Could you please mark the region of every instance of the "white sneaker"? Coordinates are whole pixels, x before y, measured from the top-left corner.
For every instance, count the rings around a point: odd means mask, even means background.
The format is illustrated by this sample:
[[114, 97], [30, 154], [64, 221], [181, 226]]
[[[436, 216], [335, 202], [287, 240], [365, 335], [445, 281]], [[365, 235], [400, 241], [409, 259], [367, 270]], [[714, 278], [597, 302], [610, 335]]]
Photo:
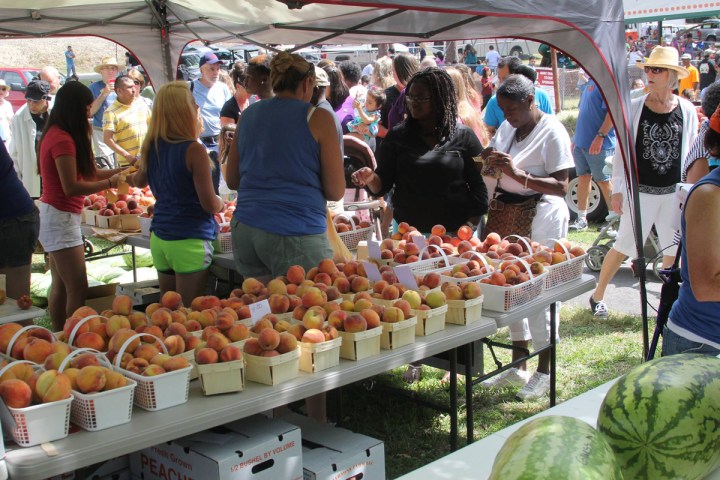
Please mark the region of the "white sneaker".
[[521, 371], [516, 368], [511, 368], [502, 373], [488, 379], [480, 383], [480, 386], [484, 388], [498, 388], [514, 386], [515, 387], [522, 387], [528, 382], [529, 374], [525, 371]]
[[532, 375], [526, 385], [517, 393], [516, 398], [524, 401], [537, 399], [545, 395], [550, 390], [550, 375], [539, 372]]

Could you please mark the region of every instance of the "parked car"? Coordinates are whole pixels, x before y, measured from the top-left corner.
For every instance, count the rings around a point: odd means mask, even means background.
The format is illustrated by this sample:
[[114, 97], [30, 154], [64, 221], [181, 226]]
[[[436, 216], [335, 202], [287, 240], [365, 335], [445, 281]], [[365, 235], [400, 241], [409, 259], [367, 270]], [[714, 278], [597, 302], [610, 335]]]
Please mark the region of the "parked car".
[[196, 45], [190, 44], [183, 49], [177, 69], [176, 76], [176, 80], [182, 80], [191, 81], [200, 77], [199, 64], [200, 58], [207, 52], [215, 53], [225, 69], [229, 68], [235, 60], [231, 51], [225, 48], [212, 45]]
[[[593, 179], [591, 179], [590, 191], [589, 195], [587, 211], [587, 219], [591, 222], [603, 222], [609, 211], [601, 191], [599, 187]], [[574, 168], [570, 171], [570, 175], [566, 197], [566, 202], [569, 208], [571, 216], [571, 220], [575, 219], [579, 210], [577, 203], [577, 195], [578, 179]]]
[[693, 38], [699, 41], [706, 41], [715, 42], [720, 36], [720, 19], [708, 19], [708, 20], [680, 31], [676, 34], [678, 39], [683, 39], [687, 33], [693, 33]]
[[14, 111], [17, 111], [20, 107], [26, 103], [25, 97], [25, 93], [27, 86], [31, 80], [39, 75], [39, 68], [28, 68], [22, 67], [18, 68], [2, 67], [0, 70], [0, 79], [4, 80], [6, 85], [10, 86], [10, 93], [7, 99], [11, 104]]
[[[337, 62], [348, 60], [354, 61], [358, 63], [363, 67], [377, 59], [378, 51], [377, 45], [366, 44], [362, 45], [332, 45], [322, 46], [320, 55], [324, 59], [328, 59]], [[409, 48], [405, 45], [398, 43], [393, 44], [396, 53], [405, 52], [409, 52]]]

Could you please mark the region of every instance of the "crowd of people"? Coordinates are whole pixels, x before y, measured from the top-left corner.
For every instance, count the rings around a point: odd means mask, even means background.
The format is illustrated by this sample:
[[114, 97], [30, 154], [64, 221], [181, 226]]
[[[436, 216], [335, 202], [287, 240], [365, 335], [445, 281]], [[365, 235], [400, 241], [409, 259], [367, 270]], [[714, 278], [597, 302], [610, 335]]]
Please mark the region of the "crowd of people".
[[[147, 84], [142, 73], [107, 56], [95, 68], [102, 78], [88, 87], [76, 81], [60, 86], [58, 70], [48, 67], [26, 89], [26, 104], [13, 115], [0, 113], [0, 133], [8, 148], [0, 148], [0, 173], [5, 197], [0, 218], [18, 246], [4, 249], [0, 272], [8, 275], [8, 295], [28, 293], [31, 255], [37, 239], [48, 256], [52, 279], [49, 310], [56, 330], [84, 302], [87, 287], [80, 219], [84, 196], [117, 186], [122, 180], [140, 188], [149, 184], [157, 200], [151, 228], [151, 252], [162, 290], [178, 290], [185, 304], [204, 292], [217, 229], [214, 214], [225, 207], [220, 195], [236, 195], [237, 203], [231, 224], [234, 260], [241, 276], [265, 279], [284, 274], [295, 263], [309, 269], [333, 254], [326, 232], [329, 209], [341, 209], [346, 186], [343, 152], [343, 134], [366, 143], [376, 156], [377, 168], [363, 167], [351, 174], [356, 186], [387, 201], [387, 227], [405, 221], [427, 234], [438, 223], [452, 232], [467, 224], [482, 238], [491, 231], [504, 235], [517, 232], [503, 230], [514, 221], [510, 213], [526, 207], [532, 215], [525, 234], [538, 241], [565, 237], [569, 229], [586, 230], [586, 199], [573, 226], [565, 200], [570, 170], [575, 167], [581, 180], [578, 194], [583, 198], [593, 177], [621, 222], [614, 247], [608, 254], [590, 304], [595, 317], [608, 316], [603, 294], [626, 256], [636, 255], [623, 163], [616, 152], [612, 122], [597, 85], [590, 78], [584, 88], [574, 140], [556, 117], [546, 92], [537, 86], [535, 69], [514, 57], [491, 58], [476, 72], [477, 57], [470, 45], [457, 65], [440, 64], [427, 49], [422, 59], [405, 53], [377, 59], [365, 73], [356, 62], [323, 60], [315, 66], [297, 54], [260, 55], [225, 72], [217, 55], [208, 52], [200, 58], [200, 79], [162, 85], [153, 101], [141, 95]], [[683, 177], [699, 182], [682, 223], [684, 285], [677, 312], [700, 312], [697, 324], [672, 316], [667, 329], [686, 343], [694, 341], [718, 351], [717, 319], [708, 319], [707, 309], [718, 311], [717, 291], [705, 288], [717, 282], [718, 262], [698, 260], [691, 249], [702, 248], [718, 227], [711, 221], [695, 232], [698, 213], [718, 202], [717, 172], [700, 181], [716, 164], [720, 151], [720, 114], [713, 115], [720, 99], [717, 83], [707, 85], [703, 107], [711, 118], [702, 123], [700, 144], [695, 106], [676, 93], [681, 81], [691, 75], [675, 47], [658, 47], [633, 65], [642, 68], [648, 83], [629, 109], [638, 166], [644, 237], [655, 224], [662, 248], [671, 246], [675, 232], [661, 213], [671, 206], [675, 185]], [[483, 384], [487, 387], [518, 385], [520, 400], [539, 398], [549, 390], [549, 355], [541, 355], [537, 371], [531, 376], [523, 363]], [[548, 345], [552, 319], [546, 310], [510, 329], [516, 358], [531, 339], [535, 349]], [[321, 413], [325, 405], [320, 401], [311, 408]], [[667, 267], [674, 260], [669, 253], [663, 260]]]

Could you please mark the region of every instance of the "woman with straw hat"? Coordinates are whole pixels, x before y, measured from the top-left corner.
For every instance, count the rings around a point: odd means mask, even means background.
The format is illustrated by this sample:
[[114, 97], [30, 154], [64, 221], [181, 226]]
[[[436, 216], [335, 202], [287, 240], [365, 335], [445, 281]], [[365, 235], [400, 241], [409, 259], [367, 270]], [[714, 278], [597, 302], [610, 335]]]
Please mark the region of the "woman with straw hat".
[[[679, 66], [678, 51], [672, 47], [655, 47], [645, 64], [637, 64], [637, 68], [643, 68], [647, 78], [647, 94], [632, 101], [629, 111], [631, 131], [635, 139], [634, 143], [639, 189], [633, 195], [639, 195], [642, 226], [643, 243], [647, 237], [653, 224], [657, 230], [661, 249], [671, 246], [675, 232], [672, 223], [672, 216], [666, 213], [677, 208], [675, 196], [675, 184], [680, 181], [682, 160], [686, 155], [698, 131], [698, 118], [693, 104], [672, 92], [679, 87], [679, 79], [686, 77], [689, 73], [684, 67]], [[590, 298], [590, 305], [595, 317], [607, 317], [608, 310], [603, 298], [607, 286], [627, 256], [637, 257], [633, 226], [635, 216], [631, 214], [623, 162], [618, 149], [614, 160], [612, 186], [612, 210], [621, 215], [620, 225], [615, 243], [604, 259], [596, 290]], [[674, 261], [674, 255], [663, 255], [663, 266], [668, 267]]]

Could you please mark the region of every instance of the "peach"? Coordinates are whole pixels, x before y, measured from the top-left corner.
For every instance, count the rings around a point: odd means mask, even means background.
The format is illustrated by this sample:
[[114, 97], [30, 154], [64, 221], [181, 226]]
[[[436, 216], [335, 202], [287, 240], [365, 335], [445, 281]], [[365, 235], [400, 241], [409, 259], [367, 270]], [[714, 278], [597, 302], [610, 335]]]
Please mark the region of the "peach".
[[321, 330], [312, 328], [307, 330], [303, 335], [301, 341], [304, 343], [321, 343], [325, 341], [325, 335]]
[[31, 338], [25, 333], [20, 336], [20, 337], [16, 339], [15, 343], [13, 344], [10, 352], [10, 356], [16, 359], [24, 359], [23, 354], [24, 348], [29, 342]]
[[218, 314], [217, 319], [215, 325], [220, 331], [227, 331], [235, 322], [235, 317], [226, 312], [223, 311]]
[[[81, 321], [83, 317], [71, 316], [66, 321], [63, 328], [63, 332], [65, 333], [65, 337], [68, 338], [77, 324]], [[75, 333], [76, 336], [82, 333], [90, 331], [89, 324], [86, 322], [79, 327]]]
[[370, 283], [368, 279], [364, 277], [357, 276], [352, 279], [351, 284], [351, 290], [354, 292], [361, 292], [366, 291], [370, 289]]
[[[90, 332], [94, 333], [100, 336], [106, 344], [110, 337], [108, 336], [105, 323], [100, 323], [90, 327]], [[76, 338], [77, 340], [77, 335]], [[55, 342], [58, 343], [60, 342]]]
[[288, 270], [286, 276], [289, 282], [298, 285], [305, 279], [306, 274], [305, 270], [302, 266], [298, 265], [292, 265]]
[[159, 327], [161, 330], [165, 330], [172, 323], [172, 319], [171, 310], [164, 307], [162, 307], [153, 312], [150, 318], [150, 323], [155, 326]]
[[54, 352], [52, 344], [46, 340], [35, 338], [30, 338], [28, 342], [23, 349], [23, 359], [39, 364], [43, 364], [46, 358]]
[[395, 285], [388, 285], [382, 289], [382, 298], [386, 300], [395, 300], [399, 298], [400, 294], [400, 293], [398, 289]]
[[220, 351], [219, 358], [220, 362], [228, 362], [242, 360], [243, 356], [242, 357], [242, 352], [240, 348], [234, 345], [228, 345]]
[[354, 311], [354, 302], [350, 300], [343, 300], [340, 304], [340, 309], [344, 311], [350, 312]]
[[217, 312], [213, 309], [206, 309], [201, 311], [197, 319], [201, 326], [204, 328], [208, 326], [212, 326], [216, 324], [217, 318]]
[[34, 370], [30, 364], [24, 363], [16, 363], [8, 368], [4, 374], [0, 378], [0, 382], [11, 379], [16, 379], [25, 381], [31, 377], [34, 373]]
[[100, 335], [94, 332], [85, 332], [78, 336], [74, 342], [76, 347], [83, 348], [91, 348], [100, 351], [106, 350], [106, 346], [107, 344], [104, 338]]
[[342, 329], [343, 323], [349, 312], [342, 310], [338, 310], [332, 312], [328, 314], [327, 321], [328, 325], [333, 327], [337, 329]]
[[425, 285], [431, 289], [435, 288], [440, 286], [441, 280], [440, 274], [436, 272], [430, 272], [425, 274], [423, 278], [423, 285]]
[[188, 336], [184, 337], [185, 343], [185, 350], [186, 352], [192, 350], [193, 350], [202, 342], [201, 338], [194, 335], [186, 335]]
[[290, 300], [287, 295], [272, 293], [268, 299], [268, 302], [270, 307], [270, 311], [275, 314], [280, 314], [285, 313], [289, 310], [290, 304]]
[[457, 284], [452, 283], [448, 283], [446, 288], [442, 291], [445, 295], [447, 300], [462, 300], [464, 297], [462, 288]]
[[72, 316], [81, 318], [81, 319], [91, 315], [97, 315], [98, 313], [96, 310], [91, 307], [87, 306], [81, 306], [73, 312]]
[[207, 347], [215, 350], [219, 352], [227, 346], [230, 342], [226, 336], [219, 332], [213, 333], [208, 336], [206, 340]]
[[179, 335], [184, 338], [187, 334], [187, 329], [184, 324], [180, 323], [172, 322], [164, 332], [164, 336], [167, 337], [174, 335]]
[[[163, 331], [158, 326], [154, 325], [148, 325], [144, 326], [141, 326], [137, 332], [138, 333], [142, 333], [141, 341], [151, 343], [157, 339], [163, 338]], [[157, 338], [151, 338], [155, 336]]]
[[216, 333], [220, 333], [220, 330], [215, 326], [209, 326], [204, 328], [201, 335], [201, 340], [206, 341], [208, 337], [212, 334]]
[[246, 324], [238, 323], [230, 327], [226, 332], [227, 337], [229, 338], [231, 342], [235, 342], [247, 339], [249, 336], [249, 329]]
[[283, 332], [288, 330], [290, 328], [291, 324], [289, 321], [285, 320], [278, 320], [278, 322], [274, 325], [274, 329], [279, 332]]
[[[101, 391], [104, 387], [106, 382], [106, 378], [104, 368], [97, 366], [88, 366], [81, 368], [75, 380], [79, 392], [86, 393], [93, 393]], [[133, 360], [143, 360], [137, 358]], [[38, 382], [39, 383], [42, 378], [41, 376]]]
[[288, 329], [287, 333], [288, 333], [292, 334], [299, 342], [301, 340], [302, 336], [307, 329], [306, 328], [302, 323], [298, 323], [296, 324], [292, 324], [290, 328]]
[[280, 333], [273, 329], [265, 329], [260, 332], [258, 336], [258, 340], [260, 347], [264, 350], [272, 350], [276, 349], [279, 344], [280, 338]]
[[438, 308], [442, 306], [446, 305], [446, 298], [445, 294], [441, 291], [432, 291], [427, 294], [425, 298], [425, 302], [431, 309]]
[[280, 340], [277, 347], [277, 351], [281, 354], [287, 353], [292, 351], [296, 349], [298, 340], [292, 333], [288, 332], [280, 332]]
[[187, 318], [187, 313], [183, 310], [178, 309], [176, 310], [172, 310], [171, 313], [171, 323], [176, 323], [183, 324], [187, 322], [188, 316]]
[[235, 322], [239, 320], [238, 314], [237, 313], [233, 308], [229, 307], [226, 307], [222, 309], [222, 311], [218, 314], [219, 316], [222, 312], [230, 316], [233, 320], [233, 322]]
[[585, 251], [582, 247], [578, 246], [576, 246], [569, 249], [569, 253], [576, 257], [580, 256], [585, 255]]
[[[67, 375], [60, 373], [56, 370], [49, 370], [39, 375], [35, 383], [35, 392], [40, 401], [44, 403], [66, 399], [70, 397], [72, 386], [70, 379]], [[87, 367], [90, 368], [97, 368], [95, 367]]]
[[[359, 311], [360, 315], [364, 317], [366, 321], [366, 328], [371, 329], [376, 327], [380, 325], [380, 316], [375, 310], [371, 309], [366, 309]], [[333, 325], [328, 325], [333, 327], [338, 328], [337, 326]]]
[[280, 355], [280, 353], [276, 350], [269, 350], [265, 351], [262, 351], [261, 356], [266, 357], [275, 357]]
[[341, 293], [346, 293], [350, 292], [351, 288], [350, 283], [348, 279], [343, 277], [337, 277], [333, 282], [333, 286]]
[[[52, 343], [55, 339], [53, 337], [52, 332], [44, 328], [35, 328], [28, 331], [28, 336], [45, 340]], [[93, 320], [99, 321], [99, 319], [91, 319], [88, 323], [91, 327]]]
[[105, 327], [106, 333], [108, 337], [112, 337], [116, 332], [122, 328], [126, 328], [128, 329], [132, 328], [132, 324], [126, 316], [117, 314], [119, 315], [114, 315], [108, 318], [107, 322], [105, 323]]
[[188, 332], [191, 332], [198, 331], [202, 330], [202, 325], [196, 320], [188, 320], [185, 324], [185, 326]]
[[131, 313], [133, 308], [133, 304], [132, 300], [129, 296], [125, 295], [117, 295], [113, 300], [112, 305], [112, 309], [115, 314], [127, 316]]
[[170, 310], [175, 310], [183, 305], [182, 298], [178, 292], [172, 291], [167, 291], [162, 295], [160, 303], [161, 303], [163, 307], [167, 308]]
[[326, 313], [326, 317], [332, 312], [334, 311], [341, 310], [340, 304], [339, 304], [335, 302], [328, 302], [324, 304], [322, 308], [324, 309]]
[[219, 358], [217, 351], [211, 348], [207, 347], [201, 347], [195, 349], [194, 353], [194, 357], [197, 364], [208, 364], [217, 363]]
[[[76, 379], [80, 371], [80, 369], [76, 368], [66, 368], [63, 372], [68, 378], [70, 381], [72, 390], [77, 390], [77, 386]], [[41, 399], [37, 399], [38, 403]]]
[[[137, 348], [134, 353], [135, 358], [142, 358], [148, 361], [148, 363], [157, 355], [160, 353], [160, 350], [154, 345], [147, 343], [141, 343]], [[183, 351], [181, 349], [180, 353]]]
[[125, 369], [136, 374], [141, 374], [143, 370], [149, 366], [149, 362], [143, 358], [134, 358], [127, 362]]
[[248, 338], [246, 342], [244, 343], [243, 348], [244, 353], [257, 356], [262, 354], [263, 350], [259, 343], [258, 338]]
[[472, 299], [480, 297], [482, 295], [482, 291], [480, 285], [475, 282], [468, 282], [461, 284], [463, 295], [465, 299]]
[[142, 372], [143, 377], [144, 376], [155, 376], [160, 375], [166, 373], [166, 371], [162, 366], [156, 365], [148, 365]]
[[302, 305], [308, 308], [315, 306], [322, 306], [327, 300], [327, 295], [317, 287], [309, 287], [306, 291], [301, 297]]
[[203, 296], [197, 297], [191, 301], [191, 309], [196, 311], [200, 311], [214, 308], [215, 306], [220, 307], [221, 303], [219, 298], [215, 296], [210, 295], [208, 296]]
[[9, 323], [0, 325], [0, 352], [5, 353], [7, 352], [8, 345], [14, 334], [22, 328], [20, 324], [14, 323]]
[[46, 358], [42, 366], [47, 370], [55, 369], [58, 370], [62, 362], [68, 355], [64, 353], [55, 352], [48, 356]]
[[326, 294], [327, 300], [328, 302], [340, 299], [342, 295], [341, 294], [341, 293], [337, 287], [332, 286], [328, 286], [326, 290]]
[[0, 383], [0, 396], [8, 407], [15, 408], [25, 408], [30, 406], [33, 392], [28, 384], [21, 380], [15, 379], [11, 379]]
[[259, 333], [258, 334], [262, 331], [266, 329], [273, 329], [274, 327], [271, 320], [267, 318], [263, 317], [255, 323], [251, 330], [255, 333]]
[[171, 358], [172, 358], [169, 354], [163, 353], [159, 353], [153, 357], [150, 361], [149, 363], [158, 365], [163, 366], [166, 361]]
[[124, 377], [121, 373], [110, 370], [105, 372], [106, 382], [104, 387], [104, 391], [107, 391], [127, 386], [128, 382], [125, 376]]
[[287, 294], [287, 286], [284, 281], [280, 278], [274, 278], [268, 282], [267, 289], [270, 294], [276, 294], [283, 295]]
[[244, 280], [241, 287], [244, 293], [248, 294], [257, 295], [261, 293], [264, 286], [261, 282], [254, 278], [250, 277]]
[[382, 319], [382, 321], [386, 323], [396, 323], [405, 320], [404, 312], [399, 308], [395, 307], [386, 307]]
[[326, 326], [320, 331], [322, 331], [325, 337], [325, 341], [330, 341], [338, 338], [339, 336], [338, 330], [335, 328], [330, 326]]
[[[130, 339], [135, 333], [133, 330], [124, 328], [119, 330], [110, 338], [108, 345], [108, 349], [117, 352], [119, 352], [124, 343]], [[125, 351], [125, 352], [129, 353], [133, 353], [140, 343], [140, 338], [135, 338], [130, 342]]]
[[302, 324], [308, 329], [314, 328], [317, 329], [321, 328], [323, 325], [327, 316], [326, 311], [322, 307], [316, 306], [312, 306], [307, 310], [303, 316], [302, 320]]
[[370, 300], [363, 298], [356, 300], [354, 304], [354, 312], [359, 312], [363, 310], [368, 308], [372, 308], [373, 303]]
[[162, 304], [160, 303], [150, 303], [146, 308], [145, 313], [148, 318], [154, 313], [157, 309], [162, 308]]
[[361, 314], [357, 313], [352, 313], [346, 317], [343, 323], [343, 327], [344, 331], [348, 332], [355, 333], [367, 330], [367, 322], [365, 318]]
[[399, 299], [394, 302], [392, 306], [400, 309], [403, 313], [404, 318], [407, 319], [411, 317], [412, 315], [411, 309], [412, 309], [410, 304], [407, 300]]
[[189, 367], [190, 365], [189, 361], [184, 357], [177, 356], [168, 359], [163, 362], [162, 367], [167, 372], [179, 370]]

